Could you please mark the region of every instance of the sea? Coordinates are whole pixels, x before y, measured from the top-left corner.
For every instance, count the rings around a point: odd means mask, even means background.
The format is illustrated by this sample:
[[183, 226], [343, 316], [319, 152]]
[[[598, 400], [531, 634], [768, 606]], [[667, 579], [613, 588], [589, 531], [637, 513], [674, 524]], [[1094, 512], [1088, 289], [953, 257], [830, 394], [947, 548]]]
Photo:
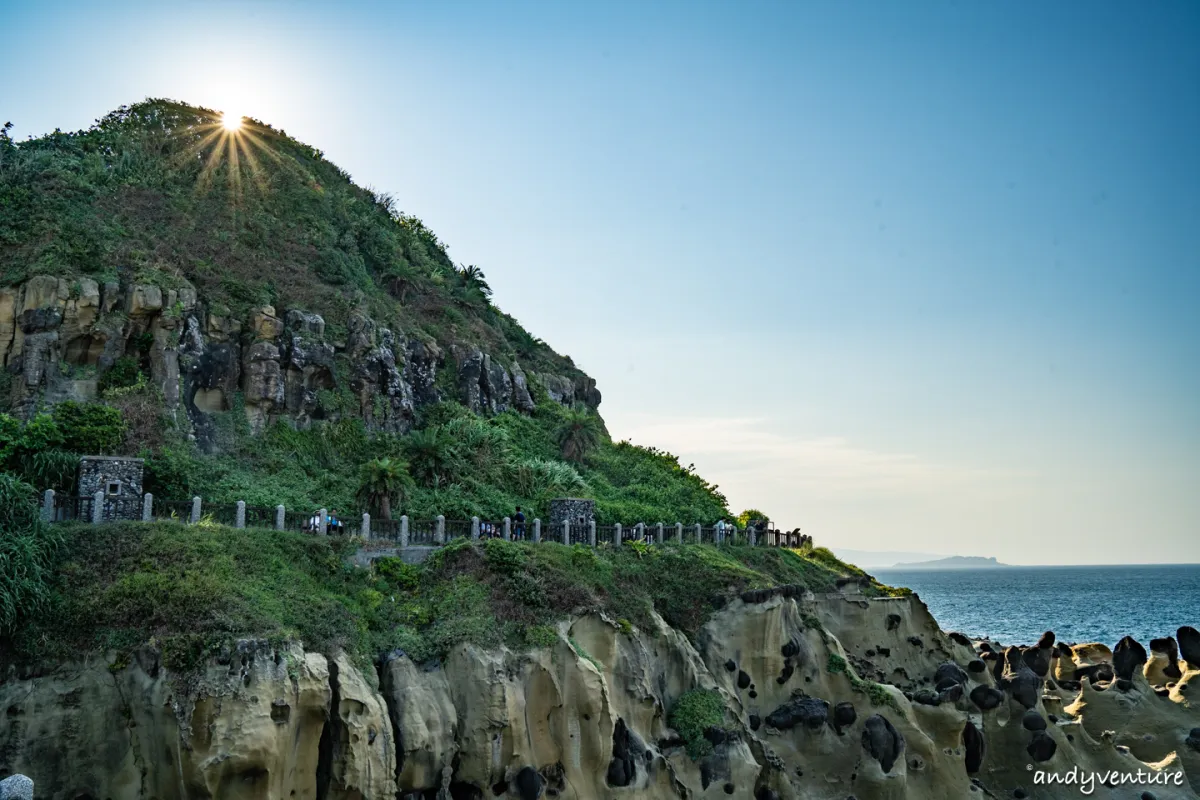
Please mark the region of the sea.
[[988, 637], [1007, 645], [1034, 644], [1045, 631], [1053, 630], [1059, 640], [1072, 643], [1101, 642], [1111, 647], [1128, 634], [1146, 646], [1151, 638], [1173, 636], [1182, 624], [1200, 628], [1200, 565], [1133, 565], [1129, 566], [1054, 566], [943, 570], [869, 569], [884, 584], [909, 587], [924, 601], [943, 630], [958, 631], [972, 637]]

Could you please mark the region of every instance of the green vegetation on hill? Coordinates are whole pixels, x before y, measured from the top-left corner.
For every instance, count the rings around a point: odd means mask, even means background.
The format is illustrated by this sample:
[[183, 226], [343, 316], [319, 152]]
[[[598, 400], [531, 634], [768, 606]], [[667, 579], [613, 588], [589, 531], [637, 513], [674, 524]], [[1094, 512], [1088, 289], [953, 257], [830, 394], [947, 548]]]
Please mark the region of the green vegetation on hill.
[[48, 560], [44, 600], [31, 606], [7, 643], [0, 632], [0, 657], [25, 662], [68, 660], [104, 650], [127, 650], [148, 641], [159, 645], [169, 666], [185, 669], [236, 638], [299, 639], [309, 648], [328, 652], [340, 646], [365, 661], [398, 647], [418, 661], [441, 656], [458, 642], [525, 647], [543, 645], [553, 640], [552, 624], [574, 611], [603, 611], [624, 627], [649, 625], [651, 610], [688, 635], [694, 635], [717, 608], [743, 589], [802, 583], [819, 592], [857, 570], [823, 556], [778, 549], [698, 545], [622, 548], [457, 540], [419, 567], [387, 557], [368, 569], [346, 564], [354, 540], [261, 530], [163, 522], [55, 525], [63, 541]]
[[[397, 470], [388, 504], [391, 515], [500, 518], [522, 505], [528, 517], [543, 515], [548, 498], [565, 495], [595, 498], [599, 523], [711, 522], [731, 517], [724, 496], [669, 453], [612, 441], [599, 416], [587, 408], [565, 408], [531, 379], [534, 413], [478, 418], [452, 399], [459, 394], [452, 345], [478, 347], [498, 361], [571, 381], [583, 373], [491, 303], [491, 289], [479, 266], [455, 266], [443, 242], [418, 219], [397, 210], [394, 198], [359, 187], [318, 151], [254, 120], [235, 138], [223, 133], [217, 112], [165, 100], [150, 100], [114, 111], [86, 130], [16, 142], [0, 131], [0, 286], [14, 285], [38, 275], [81, 279], [176, 288], [189, 281], [210, 316], [245, 321], [250, 310], [265, 304], [320, 313], [328, 342], [344, 341], [352, 311], [414, 339], [438, 344], [447, 359], [434, 384], [444, 401], [417, 407], [416, 429], [405, 436], [372, 432], [360, 417], [360, 400], [350, 389], [349, 363], [340, 355], [332, 370], [333, 387], [318, 389], [319, 412], [310, 430], [297, 430], [288, 416], [252, 437], [242, 394], [231, 391], [226, 409], [207, 413], [216, 434], [216, 454], [201, 454], [183, 408], [167, 413], [161, 391], [149, 379], [154, 337], [148, 330], [126, 331], [123, 354], [109, 367], [58, 363], [65, 375], [98, 377], [98, 402], [38, 416], [26, 424], [0, 414], [0, 467], [41, 489], [72, 490], [74, 458], [95, 451], [147, 458], [146, 489], [161, 498], [205, 497], [206, 502], [295, 508], [384, 511], [366, 465], [384, 459]], [[8, 401], [11, 365], [0, 369], [0, 412]]]

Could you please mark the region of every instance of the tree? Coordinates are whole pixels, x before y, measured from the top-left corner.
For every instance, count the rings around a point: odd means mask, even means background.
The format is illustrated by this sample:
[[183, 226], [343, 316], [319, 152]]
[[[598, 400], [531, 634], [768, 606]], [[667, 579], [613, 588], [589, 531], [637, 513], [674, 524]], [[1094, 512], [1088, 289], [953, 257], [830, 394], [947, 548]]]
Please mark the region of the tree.
[[605, 434], [605, 429], [601, 418], [585, 407], [578, 405], [566, 412], [556, 432], [556, 441], [560, 448], [561, 455], [564, 459], [581, 465], [587, 454], [602, 442]]
[[364, 464], [361, 470], [361, 482], [357, 494], [359, 500], [366, 503], [369, 509], [378, 509], [381, 518], [391, 520], [391, 506], [393, 502], [403, 502], [411, 492], [414, 485], [408, 471], [408, 465], [401, 459], [386, 457], [374, 459]]
[[436, 487], [449, 480], [454, 473], [457, 462], [457, 451], [441, 426], [435, 426], [422, 430], [414, 430], [403, 440], [401, 446], [409, 462], [411, 475], [420, 483], [426, 486]]
[[745, 529], [751, 521], [756, 520], [765, 521], [770, 521], [770, 516], [759, 510], [751, 508], [743, 511], [737, 518], [737, 523], [739, 528]]

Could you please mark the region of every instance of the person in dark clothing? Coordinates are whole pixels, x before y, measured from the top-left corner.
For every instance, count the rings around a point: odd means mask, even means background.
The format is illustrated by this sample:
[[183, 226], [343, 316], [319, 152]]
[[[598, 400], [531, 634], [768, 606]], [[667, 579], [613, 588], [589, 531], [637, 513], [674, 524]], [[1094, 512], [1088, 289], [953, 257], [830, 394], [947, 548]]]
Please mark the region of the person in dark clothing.
[[525, 537], [525, 525], [526, 519], [522, 511], [521, 507], [517, 506], [513, 519], [514, 525], [514, 538], [519, 541], [524, 541]]

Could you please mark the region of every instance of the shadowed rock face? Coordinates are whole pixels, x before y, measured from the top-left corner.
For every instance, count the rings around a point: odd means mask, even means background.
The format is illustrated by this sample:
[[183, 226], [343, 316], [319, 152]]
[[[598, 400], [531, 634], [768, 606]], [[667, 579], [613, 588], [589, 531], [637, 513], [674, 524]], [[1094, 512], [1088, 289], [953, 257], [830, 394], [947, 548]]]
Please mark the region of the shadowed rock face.
[[901, 756], [905, 747], [905, 740], [888, 719], [882, 715], [876, 714], [866, 720], [862, 737], [863, 749], [872, 757], [878, 761], [884, 773], [890, 773], [895, 763]]
[[972, 721], [967, 721], [963, 729], [962, 742], [965, 752], [965, 762], [966, 770], [970, 775], [979, 772], [986, 752], [985, 741], [983, 735]]
[[[341, 340], [329, 335], [323, 316], [307, 310], [261, 306], [236, 319], [175, 277], [171, 289], [145, 284], [98, 284], [87, 277], [73, 282], [50, 276], [34, 276], [21, 286], [0, 288], [0, 367], [13, 375], [10, 402], [17, 415], [28, 416], [40, 404], [96, 399], [100, 378], [123, 356], [145, 358], [152, 385], [161, 392], [165, 411], [208, 452], [218, 446], [212, 414], [231, 410], [234, 397], [241, 393], [251, 431], [258, 433], [275, 420], [286, 417], [301, 428], [334, 412], [321, 406], [324, 390], [347, 389], [358, 401], [357, 413], [370, 430], [404, 433], [411, 429], [416, 409], [445, 399], [436, 386], [440, 369], [457, 369], [457, 399], [479, 414], [495, 414], [510, 409], [529, 414], [535, 409], [529, 382], [538, 381], [559, 402], [597, 407], [601, 399], [594, 380], [563, 364], [569, 375], [526, 373], [520, 365], [466, 344], [447, 342], [442, 346], [384, 328], [362, 313], [351, 313]], [[89, 377], [75, 377], [79, 371], [59, 367], [87, 368]], [[348, 385], [339, 385], [338, 374], [348, 375]]]

